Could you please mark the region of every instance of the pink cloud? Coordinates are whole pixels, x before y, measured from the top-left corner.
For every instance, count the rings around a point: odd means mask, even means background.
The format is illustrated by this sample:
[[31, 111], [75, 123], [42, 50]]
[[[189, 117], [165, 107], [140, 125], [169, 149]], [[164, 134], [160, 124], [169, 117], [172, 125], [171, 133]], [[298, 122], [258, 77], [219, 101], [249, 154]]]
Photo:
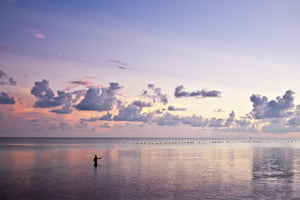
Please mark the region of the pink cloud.
[[85, 78], [90, 79], [98, 79], [95, 77], [89, 76], [85, 76]]
[[77, 86], [78, 85], [88, 86], [92, 86], [95, 84], [93, 82], [85, 80], [79, 80], [77, 81], [71, 81], [70, 83], [73, 85]]
[[46, 39], [47, 38], [40, 30], [36, 29], [26, 29], [27, 32], [29, 32], [34, 36], [40, 39]]

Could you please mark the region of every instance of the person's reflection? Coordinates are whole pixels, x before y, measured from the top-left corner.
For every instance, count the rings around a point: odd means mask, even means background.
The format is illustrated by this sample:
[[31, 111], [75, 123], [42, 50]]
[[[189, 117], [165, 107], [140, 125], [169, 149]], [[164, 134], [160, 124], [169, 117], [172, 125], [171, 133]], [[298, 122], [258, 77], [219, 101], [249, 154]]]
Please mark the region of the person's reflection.
[[[293, 150], [286, 148], [254, 148], [253, 163], [252, 179], [253, 189], [253, 194], [255, 197], [255, 199], [278, 199], [279, 196], [284, 198], [282, 199], [290, 199], [293, 188], [292, 181], [294, 173], [293, 172]], [[279, 193], [278, 191], [283, 191]]]
[[103, 158], [101, 157], [98, 158], [97, 155], [95, 155], [93, 160], [94, 162], [94, 166], [97, 167], [98, 165], [98, 159], [101, 159]]

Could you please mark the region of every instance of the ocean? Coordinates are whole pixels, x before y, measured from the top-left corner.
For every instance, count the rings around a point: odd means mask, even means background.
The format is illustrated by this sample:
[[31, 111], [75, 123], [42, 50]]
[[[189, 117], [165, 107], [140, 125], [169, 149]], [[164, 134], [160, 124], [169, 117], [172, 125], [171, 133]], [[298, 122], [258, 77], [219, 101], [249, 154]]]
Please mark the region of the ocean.
[[[277, 200], [300, 199], [300, 141], [293, 139], [225, 139], [173, 138], [0, 138], [0, 200], [53, 200], [68, 199], [77, 200], [102, 199], [106, 200], [113, 199], [203, 199], [208, 200], [249, 199]], [[93, 159], [95, 154], [103, 157], [98, 162], [97, 168], [93, 164]]]

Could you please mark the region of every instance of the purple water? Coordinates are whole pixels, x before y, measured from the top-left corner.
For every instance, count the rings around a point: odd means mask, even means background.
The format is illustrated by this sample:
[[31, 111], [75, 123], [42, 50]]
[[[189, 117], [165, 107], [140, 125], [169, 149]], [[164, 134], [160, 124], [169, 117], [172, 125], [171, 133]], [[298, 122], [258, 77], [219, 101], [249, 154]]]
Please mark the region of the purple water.
[[[212, 140], [190, 139], [125, 139], [119, 138], [115, 139], [49, 138], [18, 138], [12, 139], [0, 138], [0, 199], [4, 200], [19, 199], [27, 200], [54, 199], [171, 199], [294, 199], [300, 199], [300, 143], [295, 140]], [[98, 163], [98, 167], [93, 167], [93, 158], [95, 154], [103, 157]]]

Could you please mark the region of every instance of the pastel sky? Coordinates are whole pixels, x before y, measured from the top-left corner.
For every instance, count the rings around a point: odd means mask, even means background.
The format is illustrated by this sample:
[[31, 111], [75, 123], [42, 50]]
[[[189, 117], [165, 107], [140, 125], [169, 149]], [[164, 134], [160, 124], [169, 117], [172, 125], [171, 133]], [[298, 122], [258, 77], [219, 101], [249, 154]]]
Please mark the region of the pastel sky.
[[41, 1], [1, 0], [0, 5], [0, 136], [79, 137], [262, 137], [300, 137], [300, 63], [299, 59], [300, 47], [300, 2], [289, 0], [284, 1], [238, 0], [219, 1], [191, 0], [182, 1], [172, 0], [119, 0], [97, 0], [85, 1], [45, 0]]

